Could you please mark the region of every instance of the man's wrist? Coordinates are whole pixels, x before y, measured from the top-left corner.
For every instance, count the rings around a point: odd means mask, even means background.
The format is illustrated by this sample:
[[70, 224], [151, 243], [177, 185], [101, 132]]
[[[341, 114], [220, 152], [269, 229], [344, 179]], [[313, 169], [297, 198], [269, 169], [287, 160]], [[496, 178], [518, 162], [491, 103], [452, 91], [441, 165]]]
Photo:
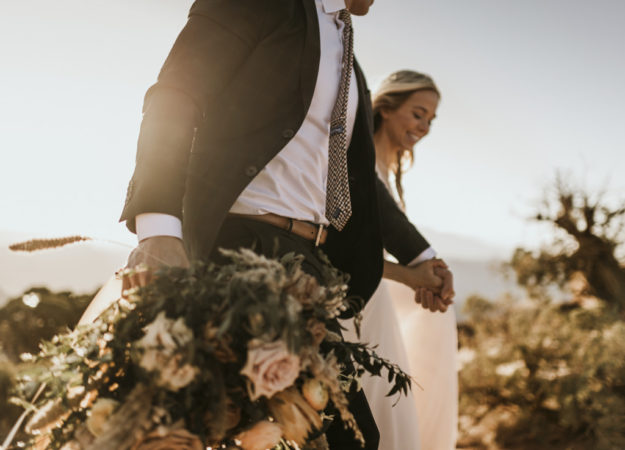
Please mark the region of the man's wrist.
[[182, 239], [182, 222], [176, 217], [171, 215], [160, 213], [144, 213], [136, 216], [136, 229], [138, 241], [141, 242], [149, 238], [160, 236], [168, 236]]
[[423, 262], [437, 257], [437, 252], [432, 248], [434, 247], [428, 247], [415, 258], [410, 262], [406, 265], [410, 267], [415, 266]]

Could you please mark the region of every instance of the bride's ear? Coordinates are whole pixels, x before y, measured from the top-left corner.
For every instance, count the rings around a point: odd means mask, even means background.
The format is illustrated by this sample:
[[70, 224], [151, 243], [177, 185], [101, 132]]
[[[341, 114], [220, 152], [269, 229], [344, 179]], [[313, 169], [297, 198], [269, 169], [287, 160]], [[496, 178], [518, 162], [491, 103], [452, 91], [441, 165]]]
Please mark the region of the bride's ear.
[[379, 113], [383, 120], [384, 118], [384, 120], [388, 119], [390, 112], [391, 112], [389, 108], [380, 108]]

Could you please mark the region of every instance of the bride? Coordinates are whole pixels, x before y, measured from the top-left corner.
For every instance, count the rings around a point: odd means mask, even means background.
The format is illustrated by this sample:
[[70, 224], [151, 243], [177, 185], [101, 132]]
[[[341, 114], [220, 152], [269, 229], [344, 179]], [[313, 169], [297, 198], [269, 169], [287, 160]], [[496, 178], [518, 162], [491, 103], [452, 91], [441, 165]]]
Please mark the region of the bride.
[[[389, 280], [383, 280], [363, 312], [361, 340], [376, 346], [378, 354], [398, 364], [416, 380], [408, 397], [402, 397], [393, 407], [394, 400], [385, 396], [390, 387], [384, 378], [364, 376], [362, 384], [380, 432], [380, 449], [389, 450], [411, 449], [444, 450], [455, 448], [458, 405], [458, 389], [456, 365], [457, 336], [455, 310], [446, 306], [451, 296], [441, 294], [438, 300], [420, 290], [414, 291], [405, 285]], [[404, 70], [394, 73], [384, 80], [373, 98], [374, 122], [374, 137], [378, 175], [401, 207], [405, 207], [401, 180], [406, 160], [412, 161], [413, 146], [428, 133], [440, 99], [439, 91], [431, 78], [416, 72]], [[435, 251], [430, 246], [413, 263], [415, 264], [436, 257]], [[393, 267], [390, 262], [385, 265], [385, 278], [395, 278], [388, 268]]]

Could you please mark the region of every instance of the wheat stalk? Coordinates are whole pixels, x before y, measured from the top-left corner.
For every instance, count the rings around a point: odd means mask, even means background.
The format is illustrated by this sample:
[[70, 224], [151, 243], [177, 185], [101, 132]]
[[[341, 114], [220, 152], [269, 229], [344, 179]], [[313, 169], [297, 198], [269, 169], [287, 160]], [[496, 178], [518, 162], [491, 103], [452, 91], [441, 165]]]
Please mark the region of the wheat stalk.
[[46, 239], [34, 239], [22, 242], [11, 244], [8, 248], [13, 251], [17, 251], [32, 252], [40, 250], [57, 248], [77, 242], [93, 240], [92, 238], [77, 235], [65, 237]]

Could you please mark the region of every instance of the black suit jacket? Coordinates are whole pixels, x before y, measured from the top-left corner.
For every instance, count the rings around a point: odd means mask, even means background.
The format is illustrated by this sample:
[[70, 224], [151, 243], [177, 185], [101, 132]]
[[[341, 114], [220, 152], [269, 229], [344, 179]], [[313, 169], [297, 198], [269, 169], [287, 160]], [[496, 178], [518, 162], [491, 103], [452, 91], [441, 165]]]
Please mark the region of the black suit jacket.
[[[135, 171], [129, 185], [126, 202], [121, 217], [134, 232], [134, 216], [147, 212], [159, 212], [176, 216], [182, 220], [184, 239], [191, 258], [207, 257], [212, 248], [217, 234], [232, 204], [253, 178], [293, 137], [304, 120], [312, 99], [319, 65], [320, 45], [316, 8], [313, 0], [197, 0], [191, 8], [187, 24], [178, 37], [158, 77], [158, 81], [146, 94], [143, 119], [139, 137]], [[380, 190], [376, 181], [370, 97], [362, 72], [356, 63], [355, 69], [358, 82], [359, 102], [352, 140], [348, 152], [349, 176], [353, 215], [342, 232], [330, 231], [325, 248], [335, 266], [351, 275], [350, 292], [367, 299], [378, 284], [381, 274], [383, 241], [395, 243], [388, 249], [402, 262], [408, 262], [428, 246], [401, 212], [385, 189]], [[380, 224], [380, 216], [385, 217], [384, 226]]]

